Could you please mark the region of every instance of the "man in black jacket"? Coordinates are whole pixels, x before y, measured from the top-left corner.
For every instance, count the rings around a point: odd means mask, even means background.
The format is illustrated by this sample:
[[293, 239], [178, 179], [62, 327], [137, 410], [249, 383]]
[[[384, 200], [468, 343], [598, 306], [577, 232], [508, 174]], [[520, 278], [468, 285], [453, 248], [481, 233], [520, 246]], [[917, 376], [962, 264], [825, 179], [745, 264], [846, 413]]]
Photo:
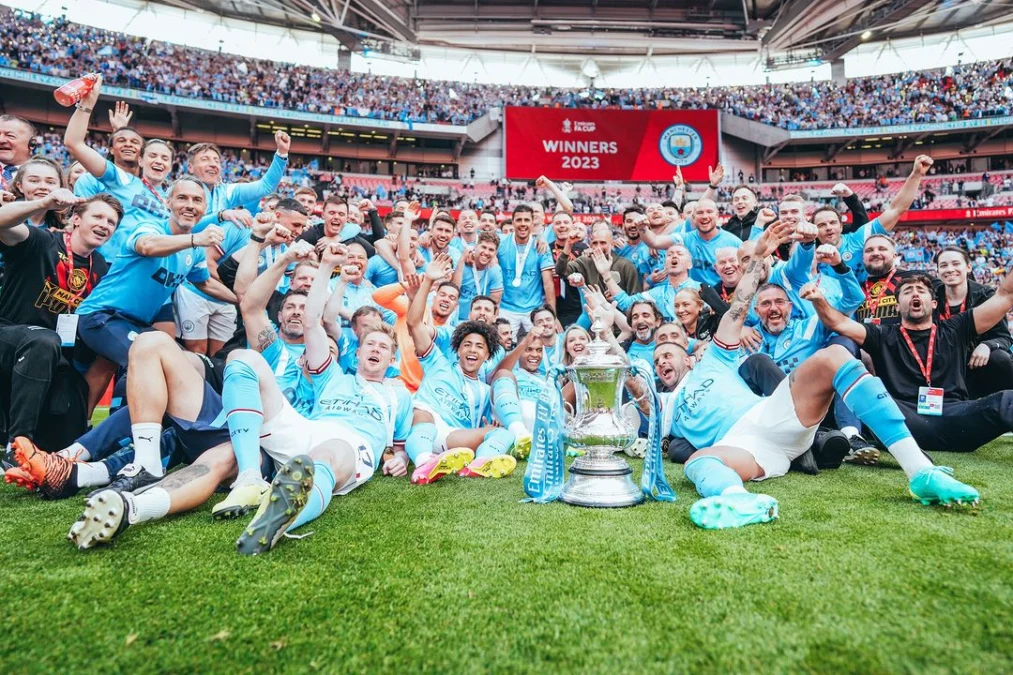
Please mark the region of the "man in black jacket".
[[[1013, 339], [1004, 318], [976, 338], [971, 353], [962, 357], [968, 360], [967, 382], [968, 397], [973, 400], [1013, 387], [1013, 355], [1010, 351]], [[964, 248], [946, 247], [936, 255], [935, 261], [940, 280], [933, 291], [937, 305], [934, 314], [936, 321], [947, 320], [967, 310], [980, 306], [995, 294], [995, 289], [982, 285], [969, 278], [970, 256]]]
[[358, 243], [366, 250], [368, 258], [376, 254], [373, 245], [375, 241], [384, 237], [386, 233], [377, 210], [369, 200], [361, 200], [356, 207], [369, 218], [369, 229], [363, 229], [353, 222], [349, 222], [349, 205], [345, 199], [333, 195], [324, 201], [322, 209], [323, 222], [306, 229], [298, 238], [318, 247], [321, 241], [338, 242], [345, 244]]

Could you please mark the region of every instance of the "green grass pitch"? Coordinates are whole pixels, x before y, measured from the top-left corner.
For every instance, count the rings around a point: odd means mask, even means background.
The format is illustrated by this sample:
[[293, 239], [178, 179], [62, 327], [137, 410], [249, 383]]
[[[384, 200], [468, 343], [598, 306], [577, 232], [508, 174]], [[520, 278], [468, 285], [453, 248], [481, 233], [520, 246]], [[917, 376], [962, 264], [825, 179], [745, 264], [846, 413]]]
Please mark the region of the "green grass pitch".
[[209, 504], [193, 513], [130, 529], [110, 548], [78, 553], [64, 537], [80, 511], [82, 499], [47, 503], [7, 485], [0, 489], [1, 593], [6, 602], [0, 669], [3, 673], [70, 672], [191, 673], [334, 672], [537, 672], [612, 673], [656, 672], [1013, 673], [1013, 443], [1005, 438], [972, 455], [936, 455], [936, 462], [955, 465], [958, 477], [981, 488], [985, 503], [978, 514], [919, 506], [907, 496], [904, 475], [889, 459], [879, 468], [847, 467], [812, 478], [795, 474], [758, 486], [781, 501], [781, 520], [737, 531], [703, 532], [687, 520], [695, 494], [678, 466], [665, 464], [679, 501], [618, 510], [587, 510], [560, 504], [522, 505], [521, 472], [503, 481], [450, 478], [422, 488], [382, 477], [334, 503], [305, 540], [285, 540], [265, 557], [241, 558], [232, 546], [244, 523], [212, 523]]

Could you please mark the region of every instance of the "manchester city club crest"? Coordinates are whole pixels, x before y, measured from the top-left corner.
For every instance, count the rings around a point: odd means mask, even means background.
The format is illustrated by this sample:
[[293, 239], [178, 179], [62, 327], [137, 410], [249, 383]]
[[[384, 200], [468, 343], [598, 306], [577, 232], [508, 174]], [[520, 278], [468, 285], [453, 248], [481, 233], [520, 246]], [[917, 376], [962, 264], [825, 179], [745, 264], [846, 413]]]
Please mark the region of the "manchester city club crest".
[[698, 132], [690, 126], [680, 124], [668, 127], [661, 135], [659, 143], [659, 149], [662, 156], [669, 164], [680, 167], [691, 165], [699, 159], [703, 149], [702, 139]]

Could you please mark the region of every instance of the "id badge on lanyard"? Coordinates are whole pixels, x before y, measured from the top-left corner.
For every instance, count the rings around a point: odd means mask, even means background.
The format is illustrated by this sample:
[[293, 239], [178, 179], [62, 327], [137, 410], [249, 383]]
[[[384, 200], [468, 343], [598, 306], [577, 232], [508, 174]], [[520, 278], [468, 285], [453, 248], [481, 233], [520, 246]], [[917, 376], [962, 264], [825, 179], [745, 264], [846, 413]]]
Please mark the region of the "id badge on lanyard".
[[926, 358], [924, 362], [918, 353], [906, 328], [901, 327], [900, 332], [916, 362], [920, 372], [925, 380], [927, 386], [920, 386], [918, 390], [917, 413], [921, 415], [932, 416], [941, 416], [943, 412], [944, 397], [945, 393], [943, 388], [931, 387], [931, 374], [933, 362], [937, 327], [933, 324], [930, 334]]

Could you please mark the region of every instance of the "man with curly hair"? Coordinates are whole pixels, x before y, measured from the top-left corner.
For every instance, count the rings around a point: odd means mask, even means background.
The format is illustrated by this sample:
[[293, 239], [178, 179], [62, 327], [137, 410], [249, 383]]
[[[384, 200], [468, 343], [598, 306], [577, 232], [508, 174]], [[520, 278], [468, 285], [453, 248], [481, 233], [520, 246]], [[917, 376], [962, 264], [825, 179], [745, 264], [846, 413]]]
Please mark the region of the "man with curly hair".
[[[470, 477], [505, 477], [517, 466], [513, 455], [526, 455], [525, 448], [530, 447], [530, 437], [523, 425], [515, 382], [510, 377], [494, 379], [492, 386], [479, 376], [482, 366], [500, 347], [499, 334], [491, 324], [468, 320], [455, 328], [450, 344], [459, 359], [455, 366], [434, 343], [434, 330], [423, 323], [427, 298], [432, 287], [450, 273], [451, 259], [446, 255], [438, 255], [428, 266], [425, 274], [419, 281], [407, 315], [407, 322], [424, 375], [414, 403], [413, 426], [404, 447], [416, 468], [411, 479], [415, 484], [428, 484], [452, 473]], [[492, 425], [494, 405], [497, 417], [507, 428]]]

